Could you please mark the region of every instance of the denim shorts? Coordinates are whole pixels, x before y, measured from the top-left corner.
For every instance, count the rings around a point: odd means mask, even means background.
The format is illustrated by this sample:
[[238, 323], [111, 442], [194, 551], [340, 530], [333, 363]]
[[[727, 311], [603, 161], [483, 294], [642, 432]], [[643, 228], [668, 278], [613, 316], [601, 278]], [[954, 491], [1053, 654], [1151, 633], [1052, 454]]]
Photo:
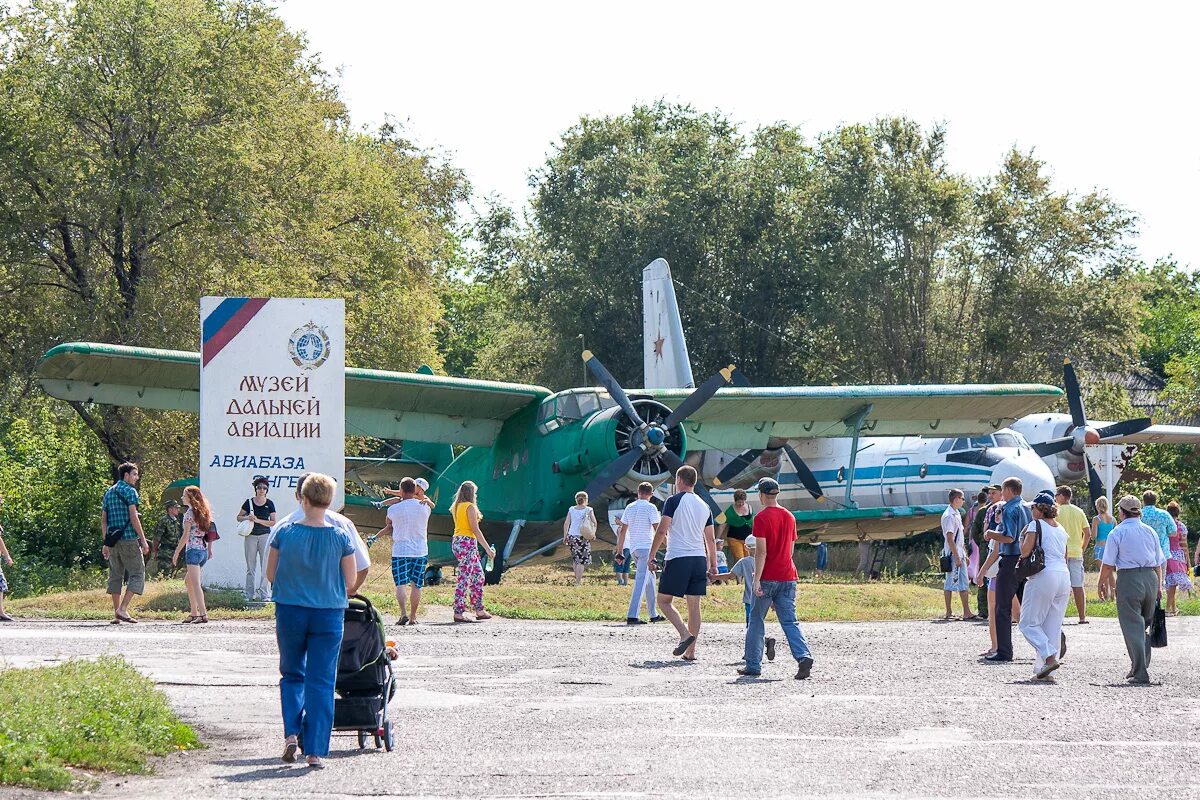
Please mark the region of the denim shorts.
[[195, 549], [187, 548], [185, 551], [185, 564], [191, 566], [203, 567], [208, 560], [207, 549]]

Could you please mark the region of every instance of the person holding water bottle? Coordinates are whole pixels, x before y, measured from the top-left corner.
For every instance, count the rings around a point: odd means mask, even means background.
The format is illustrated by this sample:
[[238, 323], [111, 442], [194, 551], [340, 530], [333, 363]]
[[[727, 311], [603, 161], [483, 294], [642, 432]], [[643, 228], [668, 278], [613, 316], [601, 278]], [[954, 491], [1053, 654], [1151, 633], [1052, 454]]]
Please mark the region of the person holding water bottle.
[[[495, 558], [495, 550], [487, 541], [480, 527], [482, 516], [476, 504], [477, 494], [476, 484], [471, 481], [464, 481], [460, 486], [449, 512], [454, 522], [452, 542], [452, 552], [458, 562], [456, 587], [453, 605], [453, 620], [460, 623], [475, 622], [490, 619], [491, 615], [486, 612], [483, 602], [484, 573], [479, 554], [479, 545], [483, 547], [490, 561]], [[464, 616], [468, 599], [475, 613], [473, 620]]]

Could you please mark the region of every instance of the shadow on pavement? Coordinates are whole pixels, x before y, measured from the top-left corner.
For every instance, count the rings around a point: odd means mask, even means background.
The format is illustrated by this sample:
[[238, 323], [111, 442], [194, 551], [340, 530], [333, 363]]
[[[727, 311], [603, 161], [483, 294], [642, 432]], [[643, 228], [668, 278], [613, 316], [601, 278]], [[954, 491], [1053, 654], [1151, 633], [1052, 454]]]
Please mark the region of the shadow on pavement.
[[647, 661], [640, 663], [632, 663], [628, 666], [639, 669], [658, 669], [680, 667], [687, 666], [695, 662], [690, 662], [686, 660], [681, 659], [669, 661]]

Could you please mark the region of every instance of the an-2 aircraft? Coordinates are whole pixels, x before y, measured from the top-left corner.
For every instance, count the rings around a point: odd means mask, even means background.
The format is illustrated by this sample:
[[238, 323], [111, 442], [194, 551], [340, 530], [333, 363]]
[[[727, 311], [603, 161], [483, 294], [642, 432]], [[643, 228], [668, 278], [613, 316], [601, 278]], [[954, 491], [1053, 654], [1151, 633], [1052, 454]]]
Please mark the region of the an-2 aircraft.
[[[1199, 443], [1200, 427], [1155, 424], [1148, 417], [1114, 422], [1088, 420], [1075, 367], [1067, 360], [1062, 367], [1069, 413], [1037, 412], [1013, 421], [1010, 427], [978, 436], [864, 436], [856, 438], [773, 437], [763, 449], [706, 448], [697, 467], [708, 484], [724, 487], [713, 495], [722, 506], [732, 501], [732, 491], [767, 475], [781, 481], [780, 502], [795, 513], [801, 533], [811, 541], [857, 538], [889, 539], [928, 529], [944, 509], [948, 489], [961, 488], [971, 492], [1009, 477], [1021, 477], [1028, 497], [1041, 490], [1088, 479], [1091, 499], [1111, 493], [1130, 454], [1123, 446], [1147, 443]], [[655, 389], [693, 386], [692, 370], [668, 262], [660, 258], [643, 269], [644, 369], [647, 386]]]
[[[775, 439], [857, 438], [864, 431], [876, 436], [902, 436], [933, 432], [972, 437], [991, 434], [1018, 417], [1052, 403], [1062, 392], [1044, 385], [730, 387], [737, 370], [726, 367], [696, 389], [623, 390], [595, 357], [585, 354], [588, 366], [601, 385], [556, 392], [537, 386], [411, 373], [348, 368], [346, 372], [346, 433], [405, 441], [405, 460], [428, 476], [436, 505], [430, 528], [431, 567], [452, 564], [448, 508], [460, 481], [476, 481], [485, 532], [501, 551], [489, 579], [497, 580], [504, 569], [553, 552], [561, 542], [561, 522], [575, 492], [586, 485], [600, 507], [631, 492], [642, 479], [661, 484], [681, 462], [699, 460], [706, 447], [738, 452], [765, 447]], [[41, 385], [51, 396], [74, 401], [198, 412], [199, 406], [199, 356], [195, 353], [90, 343], [67, 343], [49, 350], [36, 368]], [[905, 513], [902, 507], [861, 511], [843, 538], [860, 538], [863, 526]], [[344, 511], [368, 528], [382, 519], [366, 499], [352, 499]], [[456, 457], [451, 445], [466, 445]]]

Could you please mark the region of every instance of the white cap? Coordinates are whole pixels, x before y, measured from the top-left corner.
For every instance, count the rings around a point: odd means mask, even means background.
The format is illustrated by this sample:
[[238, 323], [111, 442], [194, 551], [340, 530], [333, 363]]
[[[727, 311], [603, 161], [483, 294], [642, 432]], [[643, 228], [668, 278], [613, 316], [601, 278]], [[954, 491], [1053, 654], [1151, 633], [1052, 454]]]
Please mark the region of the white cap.
[[413, 482], [423, 491], [428, 490], [429, 486], [428, 481], [423, 478], [418, 478]]

